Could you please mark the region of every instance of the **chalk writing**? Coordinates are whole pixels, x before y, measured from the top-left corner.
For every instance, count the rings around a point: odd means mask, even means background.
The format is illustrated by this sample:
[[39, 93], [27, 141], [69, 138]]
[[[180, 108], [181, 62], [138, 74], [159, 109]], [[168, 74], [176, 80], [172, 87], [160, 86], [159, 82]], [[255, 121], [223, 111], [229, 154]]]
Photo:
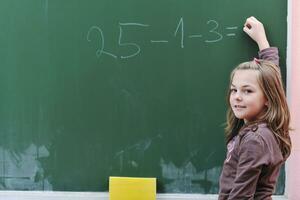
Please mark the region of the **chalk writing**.
[[[133, 22], [119, 22], [118, 24], [119, 32], [118, 41], [117, 43], [120, 48], [127, 49], [130, 53], [123, 55], [117, 55], [106, 50], [104, 33], [102, 29], [98, 26], [94, 26], [90, 27], [87, 33], [87, 41], [90, 42], [95, 41], [98, 45], [96, 51], [96, 55], [99, 59], [102, 56], [106, 55], [116, 59], [118, 58], [123, 59], [127, 59], [132, 58], [138, 56], [142, 51], [142, 46], [135, 41], [128, 41], [126, 35], [129, 35], [130, 31], [130, 27], [132, 27], [144, 29], [144, 31], [148, 31], [145, 28], [149, 29], [150, 25], [141, 23]], [[207, 34], [198, 33], [188, 35], [187, 37], [191, 39], [199, 39], [206, 43], [217, 43], [223, 40], [224, 36], [229, 37], [235, 37], [238, 26], [228, 26], [224, 28], [221, 28], [217, 20], [211, 19], [206, 22], [206, 26], [208, 29]], [[173, 37], [180, 37], [180, 48], [185, 48], [185, 40], [186, 36], [185, 34], [184, 17], [180, 17], [174, 32]], [[152, 39], [146, 40], [152, 44], [157, 43], [155, 44], [169, 43], [171, 38], [166, 38], [164, 39], [156, 40]], [[222, 33], [220, 32], [225, 29], [226, 33]], [[93, 33], [97, 35], [93, 37], [91, 35]], [[135, 28], [135, 32], [137, 31]]]
[[222, 33], [221, 35], [220, 33], [216, 31], [218, 29], [219, 25], [217, 21], [213, 20], [209, 20], [207, 23], [207, 24], [211, 24], [215, 25], [213, 27], [209, 32], [216, 35], [217, 37], [216, 39], [212, 40], [205, 40], [205, 42], [209, 42], [209, 43], [213, 42], [217, 42], [223, 39]]
[[97, 50], [96, 52], [96, 56], [99, 57], [103, 54], [104, 54], [114, 57], [112, 58], [117, 58], [117, 56], [104, 50], [104, 43], [105, 45], [104, 37], [103, 33], [100, 27], [94, 26], [92, 26], [89, 30], [87, 36], [87, 41], [90, 42], [91, 42], [90, 36], [91, 32], [96, 31], [100, 34], [100, 46]]
[[[239, 28], [235, 26], [233, 27], [226, 27], [227, 30], [236, 30]], [[226, 36], [231, 37], [233, 37], [237, 34], [233, 33], [227, 33]]]
[[178, 31], [179, 27], [181, 27], [181, 48], [184, 48], [184, 25], [183, 18], [180, 18], [180, 20], [176, 29], [176, 32], [175, 30], [174, 36], [176, 36]]
[[169, 41], [165, 40], [150, 40], [151, 43], [167, 43]]
[[133, 43], [126, 43], [124, 42], [123, 44], [122, 40], [123, 34], [123, 30], [122, 26], [135, 26], [148, 27], [149, 25], [137, 23], [119, 23], [119, 38], [118, 43], [120, 46], [124, 46], [136, 48], [136, 52], [135, 52], [132, 54], [125, 56], [121, 56], [122, 59], [126, 58], [130, 58], [135, 56], [139, 54], [141, 50], [139, 45], [135, 43], [131, 42]]

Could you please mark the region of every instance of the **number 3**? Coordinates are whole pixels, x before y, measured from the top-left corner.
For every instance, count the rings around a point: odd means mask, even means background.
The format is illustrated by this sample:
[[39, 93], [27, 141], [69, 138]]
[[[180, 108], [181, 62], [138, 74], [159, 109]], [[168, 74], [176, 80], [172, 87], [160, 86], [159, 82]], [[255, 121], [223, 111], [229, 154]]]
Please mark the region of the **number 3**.
[[210, 43], [217, 42], [223, 39], [222, 33], [221, 35], [219, 32], [215, 31], [219, 26], [219, 24], [214, 20], [210, 20], [206, 23], [208, 24], [212, 23], [216, 25], [208, 32], [215, 34], [216, 34], [217, 38], [218, 39], [212, 40], [206, 40], [204, 41]]

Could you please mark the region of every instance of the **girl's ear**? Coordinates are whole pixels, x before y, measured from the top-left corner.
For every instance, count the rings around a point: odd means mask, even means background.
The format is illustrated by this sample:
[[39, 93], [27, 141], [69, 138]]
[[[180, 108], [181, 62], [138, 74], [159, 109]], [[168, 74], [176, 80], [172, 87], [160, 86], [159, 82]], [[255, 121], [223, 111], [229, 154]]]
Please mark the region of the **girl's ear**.
[[269, 102], [267, 100], [265, 103], [265, 106], [269, 107], [267, 106], [269, 106]]

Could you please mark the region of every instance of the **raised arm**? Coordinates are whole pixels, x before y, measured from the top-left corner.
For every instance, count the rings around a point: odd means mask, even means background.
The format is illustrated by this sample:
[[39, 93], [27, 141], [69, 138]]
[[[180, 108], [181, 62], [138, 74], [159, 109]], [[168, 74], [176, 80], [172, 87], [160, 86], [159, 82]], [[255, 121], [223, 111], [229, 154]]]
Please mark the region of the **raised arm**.
[[269, 43], [266, 36], [265, 31], [263, 24], [254, 17], [253, 16], [248, 18], [247, 19], [245, 23], [243, 29], [245, 33], [246, 33], [256, 42], [258, 46], [260, 51], [270, 47]]
[[247, 34], [256, 42], [259, 48], [259, 54], [258, 52], [259, 59], [267, 60], [272, 62], [278, 66], [279, 66], [279, 58], [278, 51], [277, 47], [270, 47], [269, 42], [268, 42], [264, 27], [262, 23], [254, 17], [253, 16], [246, 19], [243, 30]]

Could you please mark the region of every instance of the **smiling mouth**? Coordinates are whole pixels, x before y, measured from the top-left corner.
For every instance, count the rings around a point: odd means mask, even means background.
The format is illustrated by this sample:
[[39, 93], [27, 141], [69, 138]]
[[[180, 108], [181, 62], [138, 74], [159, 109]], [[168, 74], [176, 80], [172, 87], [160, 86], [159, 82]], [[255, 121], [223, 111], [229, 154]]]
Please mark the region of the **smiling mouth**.
[[246, 108], [246, 106], [236, 105], [234, 105], [234, 108]]

